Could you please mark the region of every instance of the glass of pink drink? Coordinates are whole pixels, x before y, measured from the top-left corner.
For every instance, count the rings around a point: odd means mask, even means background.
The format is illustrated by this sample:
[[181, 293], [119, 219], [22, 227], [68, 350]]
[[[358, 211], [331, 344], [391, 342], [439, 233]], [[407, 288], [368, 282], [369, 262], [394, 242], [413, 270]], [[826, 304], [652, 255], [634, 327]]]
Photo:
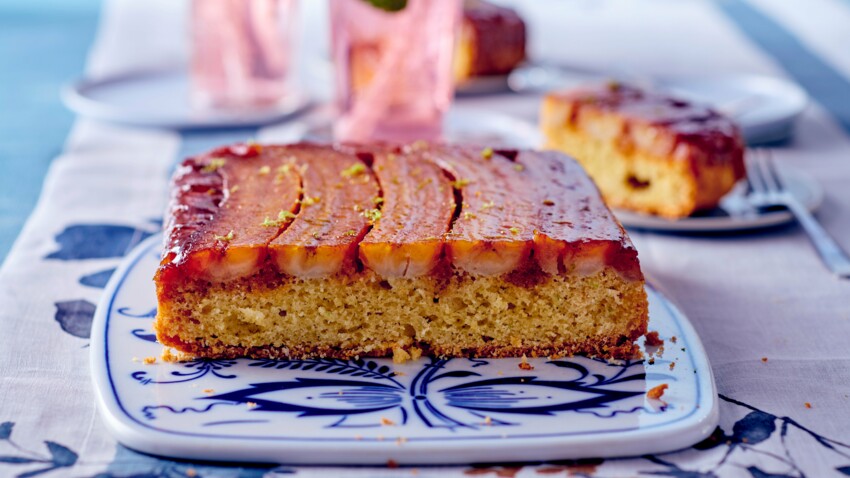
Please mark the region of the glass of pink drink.
[[193, 104], [199, 108], [219, 108], [238, 109], [271, 107], [284, 98], [288, 89], [290, 55], [297, 0], [192, 0], [192, 36], [191, 87]]
[[336, 83], [340, 115], [334, 126], [334, 136], [337, 141], [352, 142], [384, 141], [401, 142], [420, 139], [435, 140], [441, 137], [443, 116], [451, 103], [454, 91], [452, 61], [455, 38], [461, 15], [461, 0], [408, 0], [401, 10], [393, 12], [384, 11], [365, 0], [331, 0], [332, 52], [336, 70]]

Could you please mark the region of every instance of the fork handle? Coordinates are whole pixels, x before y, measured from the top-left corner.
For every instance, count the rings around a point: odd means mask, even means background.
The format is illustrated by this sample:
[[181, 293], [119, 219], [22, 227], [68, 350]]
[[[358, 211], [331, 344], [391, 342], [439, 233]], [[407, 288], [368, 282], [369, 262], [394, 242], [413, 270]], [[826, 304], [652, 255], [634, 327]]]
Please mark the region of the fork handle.
[[802, 205], [799, 201], [791, 200], [785, 204], [794, 215], [803, 227], [824, 262], [831, 271], [840, 277], [846, 278], [850, 278], [850, 259], [829, 234], [814, 217], [807, 208]]

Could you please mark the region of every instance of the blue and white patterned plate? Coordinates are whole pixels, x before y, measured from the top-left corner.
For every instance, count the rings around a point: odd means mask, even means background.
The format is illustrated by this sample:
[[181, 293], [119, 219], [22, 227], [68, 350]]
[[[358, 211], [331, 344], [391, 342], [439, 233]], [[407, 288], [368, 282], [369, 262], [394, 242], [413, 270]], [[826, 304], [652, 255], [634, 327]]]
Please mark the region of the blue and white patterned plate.
[[[422, 359], [398, 365], [387, 359], [339, 360], [194, 360], [189, 362], [144, 364], [144, 357], [159, 357], [163, 347], [156, 343], [151, 327], [156, 305], [152, 277], [158, 264], [161, 237], [155, 236], [143, 242], [114, 274], [98, 307], [92, 332], [92, 373], [105, 423], [123, 444], [144, 452], [180, 458], [308, 464], [424, 464], [521, 461], [636, 455], [684, 448], [708, 436], [717, 424], [718, 410], [712, 374], [701, 343], [686, 318], [659, 293], [649, 287], [650, 327], [664, 337], [666, 351], [651, 364], [644, 360], [615, 363], [581, 357], [565, 359], [528, 359], [534, 370], [519, 369], [520, 359]], [[670, 385], [660, 401], [647, 398], [646, 391], [661, 384]]]

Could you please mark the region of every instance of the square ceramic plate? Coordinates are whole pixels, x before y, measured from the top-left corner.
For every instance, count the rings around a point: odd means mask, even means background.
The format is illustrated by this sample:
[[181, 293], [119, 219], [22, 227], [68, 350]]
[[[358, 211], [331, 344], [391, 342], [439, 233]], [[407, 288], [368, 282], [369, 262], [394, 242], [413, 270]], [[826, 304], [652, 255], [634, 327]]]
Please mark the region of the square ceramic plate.
[[[688, 320], [657, 291], [649, 287], [650, 330], [658, 331], [667, 349], [651, 363], [641, 360], [614, 363], [581, 357], [557, 359], [528, 359], [534, 370], [520, 369], [520, 359], [441, 359], [425, 357], [399, 365], [387, 359], [339, 360], [196, 360], [180, 363], [143, 364], [145, 357], [159, 357], [162, 351], [150, 328], [157, 307], [152, 277], [158, 265], [161, 237], [155, 236], [140, 245], [114, 274], [98, 308], [92, 333], [91, 364], [99, 404], [108, 427], [124, 445], [145, 452], [179, 458], [307, 464], [436, 464], [545, 460], [636, 455], [684, 448], [707, 437], [717, 425], [718, 413], [713, 377], [702, 346]], [[661, 400], [648, 399], [645, 392], [663, 383], [669, 386]]]

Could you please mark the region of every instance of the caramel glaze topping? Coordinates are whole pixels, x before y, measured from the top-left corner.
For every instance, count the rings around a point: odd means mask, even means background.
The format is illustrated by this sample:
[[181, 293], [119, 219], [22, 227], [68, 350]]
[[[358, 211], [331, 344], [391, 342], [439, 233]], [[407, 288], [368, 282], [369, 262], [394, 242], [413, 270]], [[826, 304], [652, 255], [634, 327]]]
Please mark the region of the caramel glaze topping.
[[471, 73], [475, 75], [495, 75], [508, 73], [521, 62], [525, 59], [526, 28], [524, 22], [514, 10], [482, 1], [469, 1], [464, 3], [463, 18], [464, 28], [468, 28], [475, 32], [473, 36], [476, 42]]
[[455, 178], [454, 185], [462, 198], [462, 207], [450, 233], [446, 235], [447, 251], [454, 266], [469, 272], [490, 275], [503, 274], [519, 268], [530, 256], [535, 227], [536, 195], [526, 173], [505, 156], [480, 149], [443, 147], [435, 146], [428, 155]]
[[519, 152], [515, 159], [516, 164], [528, 172], [530, 181], [535, 184], [537, 210], [534, 238], [534, 255], [542, 270], [550, 274], [555, 274], [573, 271], [591, 272], [593, 268], [608, 264], [612, 265], [623, 274], [633, 279], [642, 279], [636, 251], [622, 227], [605, 204], [595, 186], [578, 163], [564, 155], [549, 151], [545, 152]]
[[307, 144], [280, 146], [233, 146], [185, 161], [175, 175], [170, 218], [166, 228], [166, 247], [157, 277], [161, 284], [182, 276], [222, 282], [268, 269], [298, 277], [322, 277], [369, 268], [382, 277], [416, 277], [454, 267], [473, 274], [494, 275], [507, 273], [523, 283], [531, 283], [547, 274], [590, 273], [610, 265], [631, 281], [642, 279], [635, 250], [625, 233], [601, 199], [596, 188], [577, 163], [567, 156], [556, 152], [494, 151], [489, 148], [455, 147], [420, 143], [403, 147], [355, 147], [337, 148]]
[[434, 270], [443, 254], [443, 235], [449, 231], [456, 206], [454, 192], [450, 178], [421, 151], [412, 150], [403, 153], [399, 148], [373, 152], [372, 168], [382, 188], [383, 195], [375, 200], [376, 207], [380, 207], [381, 217], [360, 244], [359, 255], [365, 266], [375, 271], [383, 277], [413, 277], [426, 274]]
[[274, 148], [263, 148], [258, 145], [235, 145], [217, 149], [206, 154], [185, 160], [175, 172], [173, 194], [166, 231], [165, 253], [162, 261], [164, 273], [175, 270], [175, 265], [198, 276], [214, 280], [226, 280], [252, 274], [265, 259], [265, 246], [277, 236], [287, 222], [279, 218], [297, 211], [301, 178], [297, 174], [281, 175], [278, 171], [292, 160], [284, 151]]
[[312, 145], [295, 145], [284, 148], [292, 157], [302, 178], [303, 192], [298, 213], [293, 219], [292, 224], [270, 243], [269, 251], [280, 272], [299, 277], [319, 277], [331, 275], [356, 266], [354, 262], [358, 244], [380, 216], [380, 211], [374, 199], [381, 196], [374, 176], [369, 168], [359, 158], [329, 148]]
[[[581, 125], [586, 114], [600, 111], [615, 113], [624, 118], [621, 130], [616, 132], [624, 149], [636, 147], [655, 150], [660, 155], [702, 160], [709, 164], [720, 162], [731, 162], [736, 170], [736, 175], [743, 176], [743, 142], [738, 127], [731, 119], [706, 106], [654, 92], [647, 92], [631, 86], [613, 82], [606, 84], [557, 93], [552, 95], [572, 104], [567, 120], [570, 125]], [[641, 126], [654, 128], [648, 138], [637, 130]], [[684, 149], [680, 146], [691, 146]]]

